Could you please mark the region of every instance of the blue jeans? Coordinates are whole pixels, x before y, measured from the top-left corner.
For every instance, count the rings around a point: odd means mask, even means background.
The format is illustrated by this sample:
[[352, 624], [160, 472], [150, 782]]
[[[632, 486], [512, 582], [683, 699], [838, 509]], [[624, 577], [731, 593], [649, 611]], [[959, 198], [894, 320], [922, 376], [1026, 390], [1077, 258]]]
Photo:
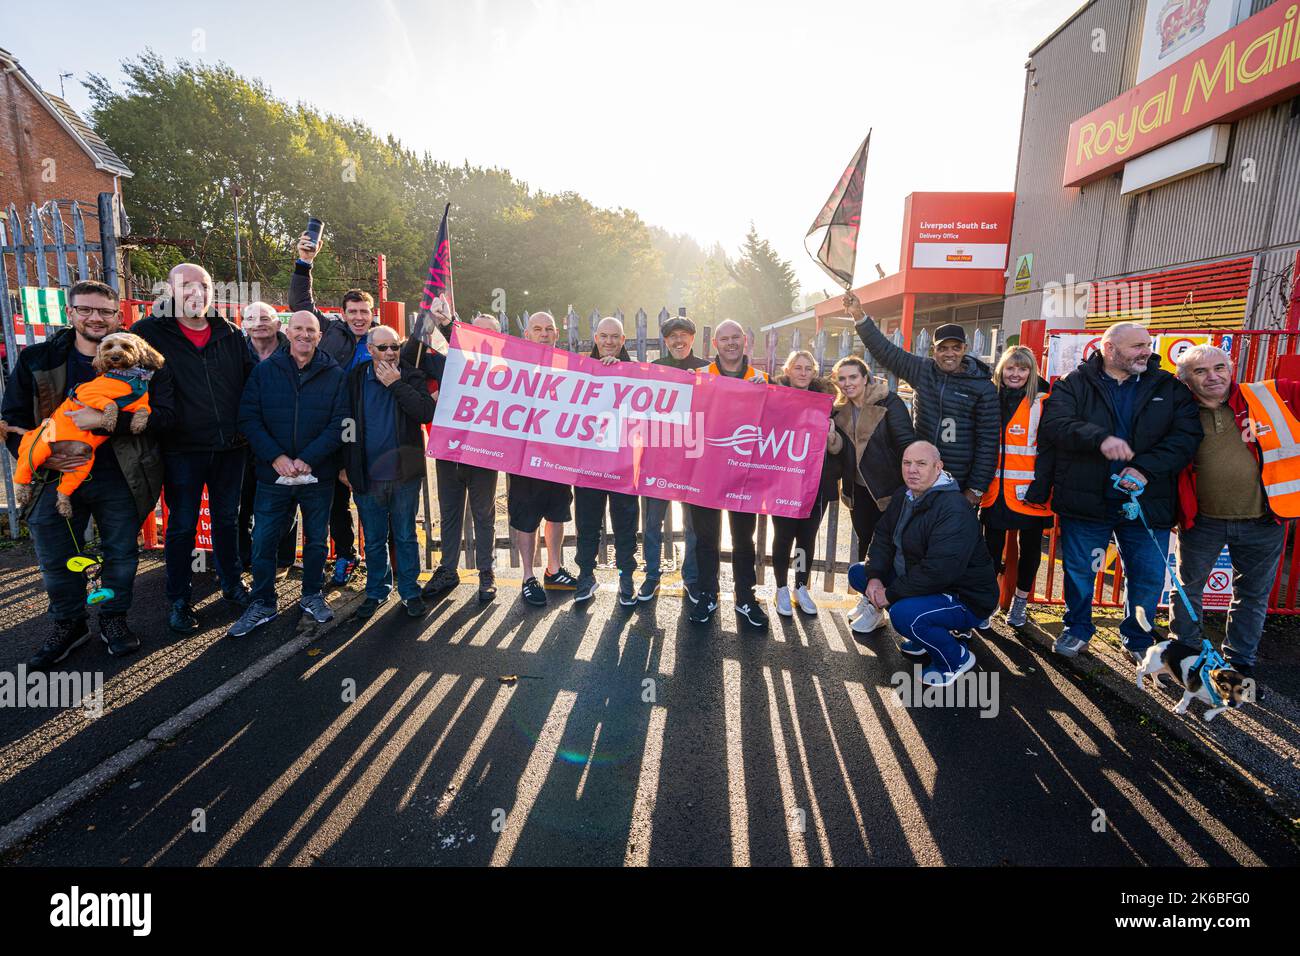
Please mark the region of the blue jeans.
[[1156, 609], [1163, 589], [1170, 531], [1166, 529], [1155, 529], [1159, 551], [1140, 520], [1118, 519], [1114, 522], [1092, 522], [1062, 517], [1060, 521], [1062, 554], [1065, 576], [1065, 598], [1067, 607], [1064, 622], [1071, 638], [1089, 641], [1096, 631], [1092, 621], [1092, 604], [1096, 575], [1104, 562], [1104, 555], [1113, 535], [1123, 562], [1126, 586], [1126, 615], [1120, 626], [1123, 647], [1131, 651], [1142, 653], [1153, 644], [1152, 634], [1142, 629], [1136, 615], [1136, 608], [1142, 607], [1148, 623], [1154, 624]]
[[393, 534], [397, 589], [401, 600], [407, 600], [419, 596], [420, 553], [416, 530], [416, 514], [422, 482], [417, 478], [404, 483], [393, 481], [371, 482], [367, 493], [354, 495], [362, 526], [367, 573], [366, 596], [381, 601], [387, 598], [393, 588], [394, 575], [389, 563], [388, 546], [390, 522]]
[[964, 604], [947, 594], [936, 594], [902, 599], [888, 607], [891, 624], [896, 632], [905, 638], [914, 639], [926, 647], [930, 654], [932, 665], [943, 671], [954, 671], [965, 656], [960, 643], [950, 631], [968, 631], [981, 622]]
[[[1258, 520], [1229, 520], [1199, 517], [1190, 530], [1179, 531], [1177, 575], [1199, 619], [1203, 618], [1202, 598], [1207, 579], [1225, 544], [1230, 550], [1233, 592], [1223, 653], [1229, 663], [1254, 666], [1266, 617], [1268, 598], [1274, 583], [1285, 540], [1285, 527], [1267, 515]], [[1201, 623], [1192, 621], [1180, 598], [1175, 593], [1171, 598], [1171, 629], [1180, 642], [1199, 648], [1203, 637]]]
[[[85, 574], [67, 570], [66, 563], [68, 559], [80, 553], [86, 544], [85, 535], [91, 516], [95, 520], [103, 556], [99, 587], [113, 589], [114, 597], [97, 605], [103, 616], [125, 615], [131, 605], [133, 583], [137, 570], [139, 521], [135, 501], [123, 477], [111, 474], [107, 477], [94, 477], [84, 482], [71, 496], [73, 514], [70, 520], [56, 512], [57, 491], [52, 484], [44, 487], [28, 518], [28, 524], [34, 543], [45, 588], [49, 595], [49, 612], [56, 621], [76, 620], [86, 616], [87, 579]], [[113, 454], [106, 444], [100, 453]]]
[[323, 590], [330, 510], [334, 492], [334, 479], [306, 485], [287, 485], [258, 481], [254, 503], [253, 553], [252, 557], [253, 597], [273, 607], [277, 604], [276, 585], [277, 553], [280, 541], [296, 509], [301, 508], [303, 532], [303, 563], [302, 592], [304, 596], [319, 593]]
[[[646, 578], [657, 580], [661, 575], [663, 528], [664, 521], [672, 502], [664, 499], [646, 497], [642, 499], [643, 533], [643, 553]], [[696, 564], [696, 541], [690, 518], [691, 510], [684, 506], [681, 511], [685, 533], [685, 556], [681, 571], [683, 583], [694, 585], [698, 575]]]
[[164, 480], [163, 495], [168, 511], [164, 552], [166, 571], [166, 595], [170, 602], [191, 600], [194, 553], [199, 512], [204, 486], [208, 487], [214, 564], [223, 590], [228, 591], [238, 586], [240, 579], [238, 555], [238, 516], [245, 465], [246, 448], [209, 452], [170, 452], [164, 454]]

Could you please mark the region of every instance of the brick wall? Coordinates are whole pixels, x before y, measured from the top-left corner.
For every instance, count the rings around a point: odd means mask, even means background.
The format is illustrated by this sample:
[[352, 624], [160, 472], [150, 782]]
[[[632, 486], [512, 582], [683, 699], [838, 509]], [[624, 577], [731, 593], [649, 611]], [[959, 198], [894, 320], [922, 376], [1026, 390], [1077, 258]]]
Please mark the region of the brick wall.
[[[30, 203], [41, 204], [50, 199], [78, 200], [84, 213], [95, 213], [98, 193], [113, 190], [113, 175], [96, 169], [90, 156], [65, 130], [45, 106], [35, 98], [14, 73], [0, 73], [0, 209], [6, 209], [12, 201], [24, 215]], [[87, 240], [98, 241], [98, 231], [95, 219], [87, 217]]]

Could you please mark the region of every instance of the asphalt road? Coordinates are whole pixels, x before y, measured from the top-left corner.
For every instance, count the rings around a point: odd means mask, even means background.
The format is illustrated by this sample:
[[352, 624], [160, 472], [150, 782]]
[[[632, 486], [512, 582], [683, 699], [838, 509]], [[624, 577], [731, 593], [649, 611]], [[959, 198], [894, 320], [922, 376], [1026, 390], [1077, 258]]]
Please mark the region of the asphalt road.
[[[1159, 733], [1151, 721], [1009, 633], [973, 642], [991, 706], [899, 707], [892, 682], [911, 668], [887, 628], [857, 644], [837, 608], [816, 618], [778, 619], [768, 635], [740, 629], [728, 602], [706, 630], [689, 624], [681, 599], [668, 593], [631, 611], [618, 607], [609, 580], [595, 602], [578, 611], [560, 594], [546, 610], [528, 608], [508, 584], [494, 604], [480, 608], [468, 583], [417, 622], [392, 603], [367, 625], [345, 620], [12, 853], [5, 862], [23, 865], [403, 865], [982, 864], [986, 865], [1297, 864], [1300, 850], [1279, 824], [1205, 759]], [[202, 612], [208, 631], [179, 639], [162, 628], [161, 569], [151, 560], [142, 569], [133, 621], [147, 641], [143, 655], [112, 662], [97, 644], [68, 661], [79, 667], [106, 667], [106, 714], [94, 721], [66, 712], [0, 710], [0, 822], [6, 822], [295, 634], [287, 616], [240, 642], [219, 638], [234, 612], [209, 601]], [[1, 668], [10, 668], [40, 642], [43, 593], [22, 554], [0, 555]]]

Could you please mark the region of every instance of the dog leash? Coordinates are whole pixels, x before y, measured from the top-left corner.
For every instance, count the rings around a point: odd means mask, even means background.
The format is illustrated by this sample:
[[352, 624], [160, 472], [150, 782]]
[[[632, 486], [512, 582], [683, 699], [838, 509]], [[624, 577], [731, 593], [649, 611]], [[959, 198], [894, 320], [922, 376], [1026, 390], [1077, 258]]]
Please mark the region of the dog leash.
[[[1112, 477], [1112, 483], [1116, 490], [1129, 496], [1130, 500], [1121, 505], [1121, 510], [1127, 520], [1140, 520], [1154, 546], [1159, 554], [1161, 562], [1167, 565], [1167, 550], [1162, 548], [1147, 520], [1138, 499], [1145, 489], [1146, 481], [1140, 477], [1117, 474]], [[1176, 573], [1171, 573], [1169, 577], [1188, 612], [1193, 622], [1198, 622], [1199, 618], [1180, 582]], [[1120, 488], [1122, 482], [1133, 484], [1136, 488]]]

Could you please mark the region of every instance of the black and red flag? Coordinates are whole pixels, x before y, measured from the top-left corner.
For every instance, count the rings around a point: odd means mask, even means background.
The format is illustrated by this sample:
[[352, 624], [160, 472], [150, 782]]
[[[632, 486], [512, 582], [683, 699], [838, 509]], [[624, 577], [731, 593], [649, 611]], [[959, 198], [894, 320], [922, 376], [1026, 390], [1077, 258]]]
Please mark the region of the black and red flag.
[[447, 202], [423, 286], [419, 312], [411, 335], [428, 347], [445, 355], [448, 347], [447, 337], [455, 315], [449, 228], [449, 212], [451, 204]]
[[[805, 248], [824, 271], [847, 290], [851, 288], [854, 272], [863, 198], [865, 173], [871, 133], [869, 131], [805, 236]], [[816, 254], [808, 245], [808, 238], [823, 228], [825, 231]]]

